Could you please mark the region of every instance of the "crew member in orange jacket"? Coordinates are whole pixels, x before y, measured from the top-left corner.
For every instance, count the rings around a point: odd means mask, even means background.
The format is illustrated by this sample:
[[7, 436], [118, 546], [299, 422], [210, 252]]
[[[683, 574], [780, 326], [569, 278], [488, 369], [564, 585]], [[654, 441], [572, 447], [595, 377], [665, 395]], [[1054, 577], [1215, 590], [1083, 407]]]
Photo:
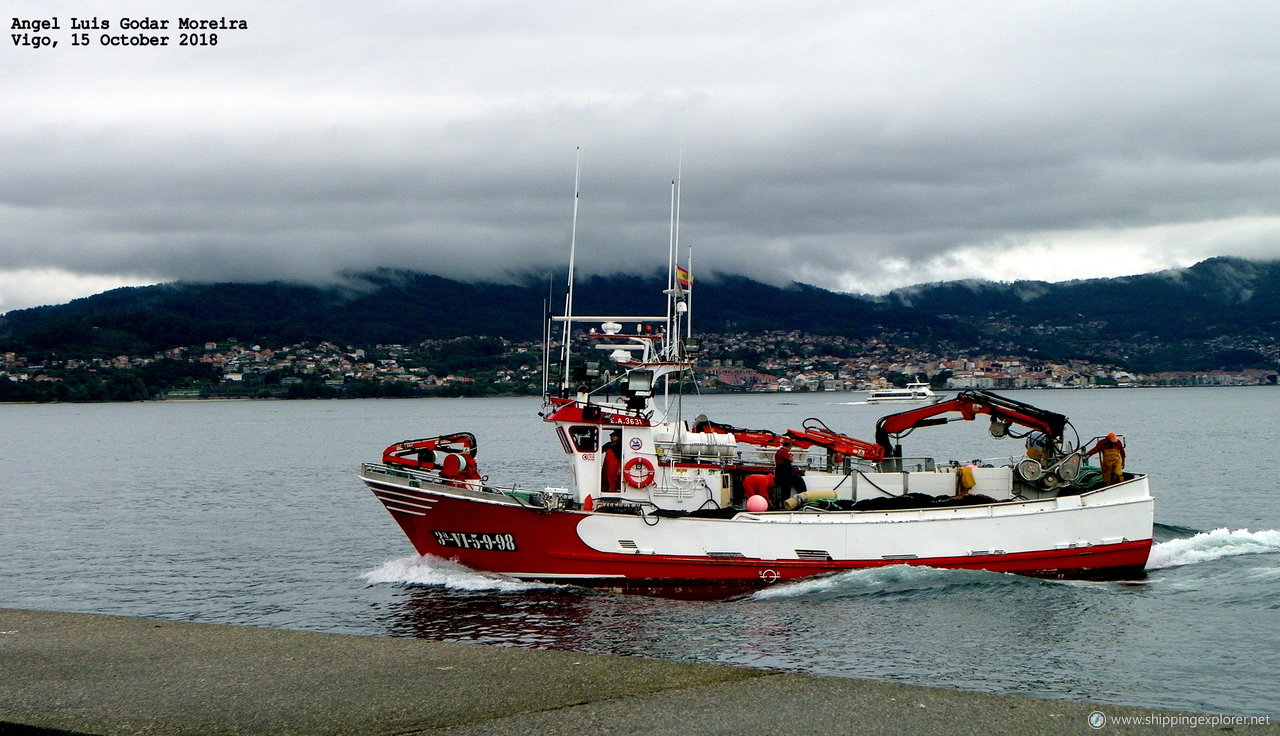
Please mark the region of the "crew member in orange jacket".
[[1124, 446], [1115, 433], [1109, 433], [1106, 438], [1099, 441], [1094, 448], [1087, 452], [1086, 457], [1101, 452], [1101, 470], [1103, 475], [1104, 485], [1111, 485], [1123, 481], [1123, 469], [1126, 456]]

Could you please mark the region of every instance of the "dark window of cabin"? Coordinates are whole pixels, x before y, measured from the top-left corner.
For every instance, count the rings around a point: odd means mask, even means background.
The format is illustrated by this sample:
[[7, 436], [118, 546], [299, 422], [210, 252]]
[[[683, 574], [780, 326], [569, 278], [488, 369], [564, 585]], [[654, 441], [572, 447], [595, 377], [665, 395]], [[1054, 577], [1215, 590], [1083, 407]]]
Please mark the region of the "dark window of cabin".
[[598, 450], [598, 429], [593, 426], [577, 426], [569, 428], [569, 433], [574, 445], [579, 452], [594, 452]]

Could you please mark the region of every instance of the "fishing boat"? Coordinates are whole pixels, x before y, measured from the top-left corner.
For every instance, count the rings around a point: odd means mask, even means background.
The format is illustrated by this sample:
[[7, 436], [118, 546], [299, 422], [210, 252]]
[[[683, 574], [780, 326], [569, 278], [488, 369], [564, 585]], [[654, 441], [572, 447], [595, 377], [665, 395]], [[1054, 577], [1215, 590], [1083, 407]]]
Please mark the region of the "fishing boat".
[[[687, 392], [702, 346], [690, 327], [691, 281], [686, 267], [677, 264], [674, 233], [663, 313], [642, 316], [574, 314], [572, 248], [564, 313], [546, 320], [542, 417], [568, 463], [565, 486], [532, 489], [491, 484], [482, 473], [480, 447], [473, 433], [456, 432], [397, 442], [385, 448], [379, 462], [364, 463], [359, 474], [420, 554], [451, 558], [474, 569], [522, 579], [676, 595], [708, 590], [733, 592], [847, 570], [905, 564], [993, 571], [1054, 578], [1140, 578], [1152, 544], [1153, 504], [1146, 474], [1129, 473], [1105, 486], [1085, 460], [1100, 437], [1083, 443], [1065, 416], [985, 391], [963, 391], [954, 398], [882, 417], [875, 428], [875, 441], [860, 440], [812, 417], [789, 429], [748, 429], [697, 413]], [[900, 441], [917, 428], [984, 417], [993, 436], [1029, 441], [1004, 461], [943, 462], [905, 454]]]
[[908, 382], [904, 388], [879, 389], [871, 392], [867, 399], [867, 403], [919, 403], [936, 401], [941, 398], [932, 391], [929, 383], [917, 382]]

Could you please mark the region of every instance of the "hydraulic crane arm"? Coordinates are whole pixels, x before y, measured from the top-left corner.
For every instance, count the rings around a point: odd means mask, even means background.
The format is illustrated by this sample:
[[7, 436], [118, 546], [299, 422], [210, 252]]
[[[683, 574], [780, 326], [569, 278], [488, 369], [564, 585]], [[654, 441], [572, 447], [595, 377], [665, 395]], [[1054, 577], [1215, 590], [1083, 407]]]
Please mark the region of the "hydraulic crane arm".
[[[885, 416], [878, 421], [876, 431], [876, 441], [888, 457], [893, 455], [893, 438], [918, 427], [935, 426], [958, 420], [972, 421], [980, 414], [990, 415], [993, 421], [1006, 425], [1017, 424], [1045, 433], [1055, 445], [1061, 441], [1067, 422], [1067, 416], [1038, 408], [1025, 403], [982, 390], [961, 391], [954, 399]], [[955, 417], [940, 416], [952, 413], [960, 415]]]

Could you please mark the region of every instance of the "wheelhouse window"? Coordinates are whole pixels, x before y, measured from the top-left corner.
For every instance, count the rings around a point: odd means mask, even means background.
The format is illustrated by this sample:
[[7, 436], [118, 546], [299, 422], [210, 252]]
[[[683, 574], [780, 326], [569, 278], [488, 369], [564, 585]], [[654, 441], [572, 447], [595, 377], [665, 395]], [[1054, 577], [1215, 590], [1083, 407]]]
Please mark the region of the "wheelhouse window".
[[574, 446], [578, 452], [594, 452], [599, 449], [598, 440], [598, 428], [593, 426], [575, 426], [569, 428], [569, 435]]

